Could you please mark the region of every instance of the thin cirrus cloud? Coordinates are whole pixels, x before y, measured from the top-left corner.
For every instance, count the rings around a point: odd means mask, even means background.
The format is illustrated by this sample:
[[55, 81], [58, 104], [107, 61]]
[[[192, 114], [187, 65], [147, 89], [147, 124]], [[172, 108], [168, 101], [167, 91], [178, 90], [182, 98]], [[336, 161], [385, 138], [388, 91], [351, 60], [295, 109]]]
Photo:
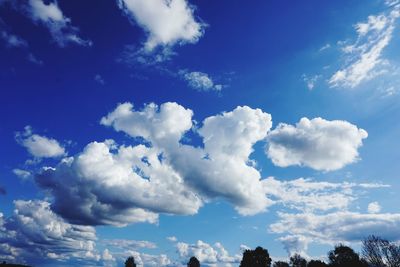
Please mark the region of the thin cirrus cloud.
[[25, 3], [17, 8], [23, 12], [27, 16], [35, 23], [41, 24], [47, 28], [56, 44], [61, 47], [65, 47], [69, 44], [74, 44], [82, 46], [92, 46], [92, 41], [83, 39], [79, 35], [79, 29], [71, 24], [71, 19], [65, 16], [56, 1], [52, 1], [47, 3], [42, 0], [30, 0]]
[[358, 198], [358, 193], [356, 192], [367, 190], [391, 187], [385, 184], [363, 184], [344, 182], [336, 183], [321, 181], [315, 181], [311, 179], [300, 178], [292, 180], [284, 181], [279, 180], [273, 177], [268, 177], [263, 183], [266, 195], [274, 201], [275, 205], [281, 205], [289, 209], [306, 212], [316, 211], [321, 212], [325, 212], [333, 210], [344, 210], [348, 208], [352, 202]]
[[400, 240], [399, 232], [400, 228], [400, 214], [396, 213], [387, 213], [365, 214], [348, 211], [338, 211], [326, 214], [304, 213], [295, 214], [287, 213], [278, 213], [279, 221], [270, 225], [269, 229], [270, 233], [283, 234], [287, 236], [280, 238], [283, 243], [289, 252], [306, 251], [309, 243], [316, 243], [333, 245], [339, 242], [358, 242], [367, 236], [373, 234], [389, 240]]
[[358, 160], [358, 148], [362, 146], [362, 140], [368, 137], [367, 132], [346, 121], [340, 121], [338, 120], [330, 121], [320, 118], [309, 119], [303, 117], [295, 126], [283, 123], [278, 125], [268, 136], [268, 147], [266, 153], [275, 165], [282, 167], [297, 165], [310, 167], [317, 170], [330, 171], [339, 169]]
[[148, 36], [143, 48], [149, 52], [156, 48], [158, 46], [172, 46], [178, 43], [180, 44], [189, 43], [196, 43], [203, 34], [204, 32], [204, 24], [197, 21], [194, 16], [194, 8], [185, 0], [174, 0], [170, 1], [158, 0], [117, 0], [118, 5], [128, 17], [132, 19], [147, 32]]
[[[279, 190], [294, 192], [284, 187], [290, 184], [284, 184], [272, 179], [262, 179], [261, 175], [249, 158], [255, 143], [271, 140], [268, 136], [272, 125], [271, 115], [259, 109], [255, 109], [245, 106], [204, 119], [202, 126], [194, 130], [193, 111], [175, 103], [168, 102], [159, 106], [153, 103], [147, 104], [140, 110], [135, 110], [131, 103], [120, 104], [111, 112], [101, 119], [101, 124], [128, 135], [137, 145], [119, 145], [113, 140], [89, 143], [82, 152], [72, 157], [65, 158], [54, 168], [47, 167], [35, 176], [35, 182], [53, 196], [52, 209], [70, 222], [87, 225], [124, 225], [137, 222], [157, 223], [160, 212], [164, 214], [186, 215], [195, 214], [206, 203], [214, 199], [221, 198], [232, 204], [240, 215], [251, 215], [265, 211], [271, 205], [281, 203], [302, 209], [301, 203], [308, 208], [317, 206], [316, 199], [321, 203], [326, 203], [326, 209], [346, 207], [351, 198], [351, 185], [314, 184], [312, 189], [312, 181], [299, 180], [289, 185], [297, 192], [292, 199], [284, 199], [273, 193]], [[203, 148], [179, 142], [189, 130], [203, 139]], [[326, 141], [330, 141], [335, 134], [341, 136], [348, 131], [334, 128], [321, 133], [329, 137]], [[332, 156], [323, 149], [318, 151], [318, 156], [330, 162]], [[338, 123], [347, 127], [357, 135], [359, 130], [353, 125], [343, 122]], [[334, 198], [330, 198], [320, 191], [331, 187]], [[345, 142], [355, 141], [351, 148], [357, 150], [359, 139], [350, 139]], [[346, 185], [349, 193], [340, 192]], [[289, 147], [294, 143], [288, 138]], [[341, 162], [341, 167], [349, 162]], [[72, 212], [70, 208], [72, 204], [75, 208]], [[308, 158], [307, 152], [303, 157]], [[309, 187], [308, 191], [302, 187]]]
[[[65, 149], [57, 140], [36, 134], [33, 133], [31, 126], [25, 126], [24, 132], [20, 132], [16, 133], [16, 139], [19, 144], [25, 147], [30, 154], [36, 158], [55, 158], [60, 157], [66, 155]], [[22, 173], [21, 171], [17, 171], [16, 175], [21, 175]]]
[[400, 15], [400, 4], [388, 2], [386, 4], [390, 7], [388, 12], [377, 15], [372, 15], [368, 17], [367, 21], [358, 23], [354, 26], [358, 36], [356, 42], [352, 44], [346, 44], [342, 47], [344, 62], [343, 66], [332, 75], [328, 82], [331, 87], [355, 88], [363, 82], [370, 80], [387, 72], [391, 64], [388, 59], [383, 58], [382, 54], [385, 48], [390, 44], [397, 21]]

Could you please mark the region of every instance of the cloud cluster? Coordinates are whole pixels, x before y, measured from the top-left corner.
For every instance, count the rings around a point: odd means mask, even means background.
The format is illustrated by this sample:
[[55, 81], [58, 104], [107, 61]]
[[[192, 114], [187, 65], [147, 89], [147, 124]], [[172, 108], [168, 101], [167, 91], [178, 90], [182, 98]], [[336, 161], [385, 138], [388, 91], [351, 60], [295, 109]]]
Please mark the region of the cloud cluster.
[[[38, 134], [33, 134], [31, 126], [26, 126], [24, 132], [17, 132], [16, 137], [17, 142], [26, 148], [31, 155], [37, 158], [51, 158], [64, 156], [66, 153], [64, 148], [60, 144], [57, 140], [44, 136], [36, 135]], [[18, 175], [26, 176], [27, 174], [20, 171], [19, 169], [14, 172]]]
[[[271, 126], [271, 116], [259, 110], [246, 107], [239, 107], [232, 111], [206, 118], [198, 132], [203, 139], [204, 148], [181, 144], [184, 133], [192, 128], [192, 111], [174, 103], [165, 103], [160, 106], [149, 104], [139, 111], [133, 110], [133, 105], [126, 103], [120, 105], [101, 120], [102, 125], [112, 126], [115, 130], [124, 132], [133, 138], [142, 138], [143, 143], [135, 146], [119, 146], [111, 140], [90, 143], [80, 154], [63, 160], [54, 168], [46, 168], [35, 178], [38, 185], [50, 192], [54, 198], [53, 209], [71, 222], [90, 225], [105, 224], [122, 225], [137, 222], [157, 222], [158, 213], [177, 214], [195, 214], [204, 203], [214, 198], [222, 198], [232, 203], [241, 214], [252, 214], [263, 211], [271, 203], [265, 196], [260, 174], [249, 162], [249, 156], [255, 143], [265, 138]], [[70, 210], [72, 204], [76, 209]]]
[[343, 49], [345, 65], [331, 76], [329, 80], [329, 84], [334, 87], [348, 87], [353, 88], [357, 86], [361, 83], [369, 80], [385, 72], [389, 63], [386, 59], [382, 58], [382, 54], [384, 50], [389, 44], [392, 38], [396, 22], [400, 15], [400, 6], [398, 3], [394, 4], [388, 2], [387, 4], [391, 6], [390, 11], [377, 15], [373, 15], [369, 16], [367, 21], [358, 23], [355, 26], [358, 36], [357, 41], [353, 44], [344, 46]]
[[332, 121], [328, 121], [321, 118], [315, 118], [310, 120], [307, 118], [302, 118], [295, 126], [282, 123], [268, 135], [268, 143], [267, 154], [274, 164], [281, 167], [285, 167], [293, 165], [307, 166], [317, 170], [331, 171], [339, 169], [349, 164], [358, 160], [358, 149], [362, 144], [362, 140], [368, 136], [366, 131], [357, 127], [349, 122], [336, 120]]
[[[49, 192], [53, 197], [52, 209], [73, 223], [92, 225], [108, 224], [121, 225], [138, 222], [157, 223], [159, 213], [184, 215], [195, 214], [203, 204], [216, 199], [223, 199], [231, 203], [241, 215], [250, 215], [265, 211], [267, 207], [277, 203], [283, 204], [289, 207], [303, 210], [345, 208], [352, 199], [351, 192], [352, 185], [343, 184], [315, 183], [303, 179], [287, 182], [280, 182], [272, 178], [263, 179], [250, 158], [255, 143], [268, 140], [270, 143], [268, 153], [274, 163], [283, 166], [298, 164], [328, 170], [337, 169], [355, 160], [358, 154], [357, 150], [366, 133], [350, 123], [339, 121], [312, 120], [302, 119], [296, 127], [282, 124], [269, 133], [272, 125], [271, 115], [260, 110], [245, 106], [236, 108], [232, 111], [208, 117], [199, 125], [194, 125], [192, 111], [176, 103], [167, 102], [159, 106], [153, 103], [145, 105], [143, 109], [135, 110], [131, 103], [120, 104], [111, 112], [100, 120], [101, 124], [127, 134], [135, 145], [119, 145], [112, 140], [89, 143], [82, 152], [72, 157], [65, 158], [54, 168], [46, 168], [34, 178], [38, 185]], [[188, 131], [198, 135], [203, 142], [199, 147], [180, 142]], [[73, 211], [69, 208], [75, 206]]]
[[117, 0], [119, 7], [123, 10], [126, 15], [132, 19], [148, 33], [148, 38], [145, 44], [144, 49], [149, 52], [158, 46], [171, 46], [177, 43], [195, 43], [203, 35], [204, 29], [204, 25], [196, 20], [193, 15], [194, 7], [190, 6], [186, 0], [172, 0], [168, 1], [162, 0]]
[[23, 260], [32, 264], [39, 260], [46, 259], [64, 261], [69, 259], [91, 261], [99, 261], [99, 256], [95, 248], [96, 233], [93, 227], [69, 224], [60, 217], [51, 211], [49, 202], [43, 201], [26, 201], [18, 200], [14, 202], [15, 206], [14, 214], [6, 218], [0, 213], [0, 252], [1, 255], [10, 260]]

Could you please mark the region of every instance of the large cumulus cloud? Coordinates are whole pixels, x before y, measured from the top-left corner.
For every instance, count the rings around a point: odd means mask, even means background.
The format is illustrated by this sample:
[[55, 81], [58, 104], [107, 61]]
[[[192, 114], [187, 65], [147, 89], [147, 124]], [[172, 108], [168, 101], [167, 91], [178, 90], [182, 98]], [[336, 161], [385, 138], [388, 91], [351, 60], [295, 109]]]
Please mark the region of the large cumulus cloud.
[[104, 224], [122, 225], [137, 222], [156, 222], [159, 213], [174, 214], [195, 214], [204, 203], [215, 198], [223, 198], [232, 203], [241, 214], [253, 214], [264, 210], [271, 203], [265, 196], [260, 174], [250, 163], [249, 159], [254, 143], [264, 139], [271, 126], [271, 116], [258, 109], [252, 109], [248, 107], [239, 107], [232, 111], [207, 118], [198, 132], [204, 141], [204, 148], [184, 145], [179, 142], [187, 131], [193, 127], [192, 117], [193, 112], [175, 103], [165, 103], [160, 106], [149, 104], [139, 111], [134, 110], [131, 103], [121, 104], [101, 120], [102, 124], [123, 132], [136, 139], [140, 137], [143, 143], [135, 146], [119, 146], [111, 140], [90, 143], [79, 155], [64, 159], [56, 168], [47, 168], [36, 176], [36, 182], [51, 193], [54, 198], [53, 209], [72, 222], [91, 225]]

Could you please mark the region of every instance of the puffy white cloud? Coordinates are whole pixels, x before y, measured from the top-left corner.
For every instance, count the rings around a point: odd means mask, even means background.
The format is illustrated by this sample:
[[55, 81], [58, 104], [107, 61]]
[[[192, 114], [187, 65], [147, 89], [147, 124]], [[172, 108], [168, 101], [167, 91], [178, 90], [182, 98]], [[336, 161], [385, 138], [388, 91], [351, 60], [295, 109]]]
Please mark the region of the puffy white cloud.
[[277, 223], [270, 225], [269, 229], [272, 233], [287, 234], [287, 237], [281, 238], [288, 250], [306, 250], [309, 243], [313, 242], [332, 245], [342, 242], [347, 243], [358, 242], [369, 235], [376, 235], [389, 240], [400, 240], [400, 214], [392, 214], [388, 213], [376, 214], [363, 214], [355, 212], [345, 211], [340, 211], [326, 214], [301, 213], [299, 214], [277, 213], [280, 219]]
[[270, 132], [268, 136], [268, 143], [267, 154], [274, 164], [281, 167], [285, 167], [293, 165], [306, 166], [318, 170], [330, 171], [339, 169], [358, 160], [358, 149], [362, 144], [362, 140], [369, 136], [366, 131], [357, 127], [349, 122], [336, 120], [332, 121], [328, 121], [321, 118], [315, 118], [311, 120], [307, 118], [302, 118], [295, 126], [283, 123], [278, 125], [277, 128]]
[[345, 65], [331, 76], [329, 80], [329, 84], [334, 87], [338, 86], [354, 88], [364, 81], [367, 81], [387, 71], [387, 67], [390, 62], [382, 57], [382, 53], [389, 44], [392, 38], [395, 27], [395, 24], [400, 15], [400, 6], [397, 4], [392, 6], [388, 12], [378, 15], [373, 15], [369, 16], [367, 21], [358, 23], [355, 26], [358, 36], [357, 40], [354, 44], [345, 46], [343, 49], [345, 61]]
[[369, 209], [367, 209], [369, 213], [379, 213], [381, 211], [381, 207], [378, 202], [374, 201], [376, 202], [373, 202], [369, 203], [368, 208]]
[[1, 213], [0, 220], [0, 241], [3, 245], [0, 249], [11, 260], [25, 261], [32, 264], [48, 260], [80, 259], [87, 261], [97, 261], [100, 257], [95, 248], [96, 233], [93, 227], [87, 226], [74, 225], [68, 223], [51, 211], [50, 207], [50, 203], [43, 201], [26, 201], [18, 200], [14, 202], [15, 206], [15, 213], [6, 219]]
[[194, 7], [188, 4], [186, 0], [172, 0], [168, 1], [162, 0], [117, 0], [118, 5], [128, 16], [136, 21], [148, 34], [148, 38], [145, 44], [145, 50], [151, 52], [156, 46], [171, 46], [177, 43], [195, 43], [203, 34], [205, 25], [195, 20], [193, 13], [194, 11]]
[[101, 124], [108, 126], [112, 126], [115, 130], [124, 132], [133, 137], [141, 137], [151, 142], [156, 143], [163, 142], [165, 146], [168, 143], [176, 144], [185, 132], [191, 129], [192, 125], [192, 120], [191, 120], [193, 113], [190, 109], [186, 109], [174, 102], [168, 102], [163, 104], [159, 107], [153, 103], [146, 105], [142, 111], [134, 111], [132, 103], [127, 103], [119, 104], [115, 110], [101, 119]]
[[105, 261], [115, 261], [115, 259], [108, 249], [105, 249], [102, 254], [102, 259]]
[[[123, 255], [127, 256], [133, 256], [138, 267], [144, 267], [142, 266], [148, 267], [146, 266], [154, 267], [171, 266], [172, 262], [167, 255], [163, 254], [156, 255], [144, 253], [142, 253], [135, 251], [129, 251]], [[126, 256], [122, 258], [126, 259]]]
[[[37, 176], [36, 180], [40, 186], [49, 190], [55, 196], [54, 210], [70, 220], [85, 224], [111, 224], [122, 225], [137, 222], [145, 222], [156, 223], [159, 216], [154, 212], [159, 212], [179, 214], [194, 214], [202, 203], [196, 195], [186, 189], [180, 176], [169, 166], [163, 163], [159, 157], [160, 153], [155, 149], [141, 145], [134, 147], [126, 147], [122, 146], [114, 153], [109, 142], [98, 143], [94, 142], [88, 145], [81, 154], [62, 162], [54, 169], [47, 169]], [[71, 210], [71, 205], [77, 208]]]
[[78, 28], [71, 25], [71, 19], [65, 16], [55, 0], [47, 3], [42, 0], [30, 0], [25, 4], [23, 5], [22, 9], [34, 22], [43, 24], [46, 28], [47, 27], [54, 41], [61, 47], [63, 47], [70, 43], [85, 46], [92, 46], [92, 41], [82, 39], [78, 34], [79, 30]]
[[192, 128], [192, 111], [174, 103], [165, 103], [160, 106], [149, 104], [139, 111], [135, 111], [130, 103], [119, 104], [116, 109], [101, 119], [101, 123], [123, 132], [143, 143], [135, 146], [119, 146], [111, 140], [89, 143], [81, 154], [63, 160], [57, 167], [44, 169], [35, 179], [39, 186], [48, 190], [54, 197], [53, 209], [71, 222], [85, 224], [110, 224], [121, 225], [137, 222], [157, 222], [158, 213], [177, 214], [195, 214], [204, 203], [220, 197], [232, 203], [239, 213], [249, 215], [264, 211], [272, 203], [265, 195], [259, 171], [253, 167], [249, 157], [256, 142], [264, 140], [271, 125], [271, 116], [258, 109], [252, 109], [248, 107], [238, 107], [232, 111], [209, 117], [204, 120], [203, 125], [197, 132], [203, 138], [204, 148], [179, 143], [185, 133]]
[[30, 126], [26, 126], [23, 133], [18, 132], [16, 135], [16, 139], [18, 143], [25, 147], [32, 156], [39, 158], [45, 158], [60, 157], [66, 154], [64, 147], [61, 146], [57, 140], [43, 136], [38, 135], [32, 133], [32, 130]]
[[225, 249], [221, 243], [217, 242], [213, 246], [205, 242], [199, 240], [194, 244], [190, 244], [182, 242], [178, 242], [176, 246], [177, 247], [177, 251], [179, 255], [183, 261], [187, 261], [190, 257], [194, 256], [203, 264], [217, 265], [224, 264], [235, 263], [239, 263], [241, 259], [241, 255], [237, 254], [233, 256], [230, 256], [226, 249]]
[[214, 82], [208, 74], [202, 72], [194, 71], [193, 72], [181, 71], [180, 73], [185, 81], [187, 82], [190, 87], [196, 90], [201, 91], [221, 91], [223, 86], [220, 84], [215, 84]]

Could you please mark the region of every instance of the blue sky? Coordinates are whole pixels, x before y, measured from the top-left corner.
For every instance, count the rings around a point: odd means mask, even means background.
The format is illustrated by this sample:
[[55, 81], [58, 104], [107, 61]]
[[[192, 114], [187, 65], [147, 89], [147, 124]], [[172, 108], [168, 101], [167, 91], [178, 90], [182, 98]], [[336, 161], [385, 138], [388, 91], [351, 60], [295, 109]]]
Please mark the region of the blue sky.
[[288, 255], [299, 253], [306, 257], [323, 258], [333, 245], [341, 242], [359, 249], [359, 241], [372, 233], [394, 241], [400, 240], [399, 178], [400, 58], [398, 54], [400, 2], [396, 0], [346, 1], [257, 1], [251, 5], [232, 1], [140, 0], [88, 1], [0, 0], [0, 147], [0, 259], [44, 266], [120, 266], [127, 256], [133, 255], [140, 266], [183, 266], [194, 255], [206, 266], [239, 266], [242, 250], [260, 245], [268, 249], [274, 260], [287, 259]]

